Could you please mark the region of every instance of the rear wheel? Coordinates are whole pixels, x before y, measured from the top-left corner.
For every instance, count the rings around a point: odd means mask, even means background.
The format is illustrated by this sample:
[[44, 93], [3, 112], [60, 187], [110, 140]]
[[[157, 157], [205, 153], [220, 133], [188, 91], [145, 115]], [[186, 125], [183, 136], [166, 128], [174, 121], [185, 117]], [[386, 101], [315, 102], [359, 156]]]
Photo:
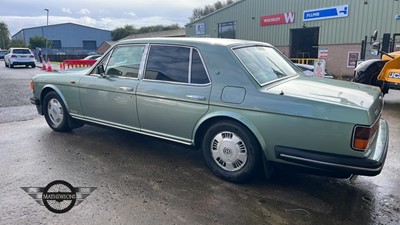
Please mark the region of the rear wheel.
[[252, 133], [245, 127], [239, 123], [234, 121], [223, 121], [213, 125], [207, 130], [202, 143], [202, 151], [204, 159], [209, 169], [217, 176], [222, 179], [232, 182], [243, 182], [253, 177], [261, 161], [261, 151], [258, 142]]
[[54, 91], [50, 91], [52, 92], [47, 93], [44, 99], [44, 114], [46, 121], [50, 127], [51, 128], [56, 131], [69, 131], [70, 129], [68, 121], [68, 113], [66, 108], [62, 100], [58, 94]]

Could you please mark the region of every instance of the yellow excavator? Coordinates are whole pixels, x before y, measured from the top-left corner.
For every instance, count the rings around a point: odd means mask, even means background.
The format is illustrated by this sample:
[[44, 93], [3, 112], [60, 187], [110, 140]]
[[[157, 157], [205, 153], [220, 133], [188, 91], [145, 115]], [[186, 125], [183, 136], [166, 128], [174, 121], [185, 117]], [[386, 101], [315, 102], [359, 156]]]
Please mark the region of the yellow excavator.
[[[387, 53], [381, 50], [381, 42], [374, 42], [372, 45], [372, 49], [371, 53], [375, 55], [382, 54], [381, 59], [373, 59], [367, 60], [358, 65], [355, 69], [354, 76], [354, 82], [372, 85], [380, 87], [383, 94], [387, 94], [390, 89], [395, 89], [400, 90], [400, 51], [395, 52]], [[378, 33], [376, 30], [371, 37], [372, 41], [376, 41]]]

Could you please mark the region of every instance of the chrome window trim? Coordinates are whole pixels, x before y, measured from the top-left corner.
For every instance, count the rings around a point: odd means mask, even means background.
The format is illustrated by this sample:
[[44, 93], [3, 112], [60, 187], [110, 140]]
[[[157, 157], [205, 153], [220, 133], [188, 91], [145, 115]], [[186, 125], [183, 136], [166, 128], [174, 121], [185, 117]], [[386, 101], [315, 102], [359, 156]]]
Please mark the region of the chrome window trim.
[[192, 65], [193, 61], [192, 63], [193, 57], [193, 48], [190, 48], [189, 57], [189, 61], [188, 76], [188, 82], [189, 84], [193, 83], [191, 82], [192, 74]]
[[139, 80], [141, 71], [142, 63], [144, 57], [146, 53], [146, 47], [149, 45], [145, 43], [132, 43], [130, 44], [122, 44], [116, 45], [105, 53], [104, 53], [106, 57], [104, 58], [102, 58], [102, 60], [97, 62], [93, 68], [87, 75], [98, 75], [96, 70], [97, 66], [101, 64], [106, 65], [105, 68], [105, 70], [107, 70], [109, 59], [110, 61], [110, 57], [114, 52], [115, 50], [121, 47], [141, 46], [144, 46], [144, 49], [141, 61], [139, 65], [138, 77], [134, 78], [135, 77], [116, 76], [111, 76], [109, 77], [126, 79], [135, 80]]
[[234, 50], [242, 48], [255, 47], [257, 47], [258, 46], [271, 48], [279, 52], [277, 49], [272, 46], [259, 44], [253, 44], [251, 45], [243, 45], [232, 47], [231, 46], [231, 50], [236, 57], [245, 68], [246, 70], [253, 78], [257, 83], [260, 86], [264, 86], [281, 81], [281, 80], [285, 80], [292, 77], [298, 76], [298, 74], [292, 75], [288, 75], [285, 77], [280, 78], [269, 81], [264, 83], [260, 83], [256, 77], [252, 74], [248, 68], [243, 62], [239, 56], [238, 56]]
[[[211, 84], [211, 79], [209, 73], [202, 56], [201, 53], [196, 47], [183, 45], [166, 44], [158, 43], [149, 43], [148, 51], [146, 53], [145, 67], [143, 69], [143, 75], [142, 80], [146, 81], [157, 82], [166, 83], [181, 84], [193, 86], [206, 86]], [[164, 81], [151, 79], [147, 79], [145, 78], [145, 74], [147, 67], [148, 63], [148, 59], [151, 49], [152, 46], [161, 46], [178, 47], [189, 48], [191, 53], [194, 50], [196, 50], [200, 57], [203, 67], [206, 72], [207, 77], [208, 79], [208, 83], [202, 84], [194, 84], [190, 82], [189, 81], [189, 77], [191, 80], [191, 70], [189, 70], [188, 75], [188, 83], [180, 82]], [[189, 57], [189, 69], [191, 68], [192, 60], [192, 54], [190, 54]]]

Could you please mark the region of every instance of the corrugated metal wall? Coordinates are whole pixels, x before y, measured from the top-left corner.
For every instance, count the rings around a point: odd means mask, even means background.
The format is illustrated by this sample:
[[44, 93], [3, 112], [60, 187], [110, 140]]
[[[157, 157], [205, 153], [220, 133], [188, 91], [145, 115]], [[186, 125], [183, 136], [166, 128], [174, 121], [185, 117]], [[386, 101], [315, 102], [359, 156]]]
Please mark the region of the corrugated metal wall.
[[[378, 30], [381, 38], [383, 33], [400, 33], [400, 21], [395, 20], [395, 16], [400, 13], [400, 1], [392, 0], [367, 0], [368, 4], [364, 4], [364, 0], [243, 0], [193, 23], [189, 24], [186, 28], [186, 32], [187, 36], [196, 36], [195, 29], [195, 24], [201, 23], [205, 23], [206, 27], [206, 31], [204, 36], [218, 37], [218, 23], [234, 21], [237, 23], [236, 38], [254, 40], [268, 42], [276, 46], [289, 46], [290, 29], [302, 28], [304, 24], [307, 27], [320, 27], [319, 45], [344, 44], [354, 44], [361, 43], [365, 36], [372, 34], [374, 30]], [[303, 22], [303, 11], [308, 10], [336, 6], [349, 4], [349, 17]], [[267, 26], [260, 26], [260, 17], [279, 13], [295, 12], [296, 17], [294, 23], [281, 25]]]
[[31, 28], [27, 28], [14, 35], [13, 38], [23, 39], [27, 43], [29, 42], [29, 38], [35, 36], [40, 36], [48, 39], [49, 40], [60, 40], [62, 48], [83, 48], [83, 41], [96, 41], [96, 47], [100, 46], [103, 42], [111, 40], [111, 31], [108, 31], [90, 27], [69, 23], [64, 24], [60, 24], [38, 27]]

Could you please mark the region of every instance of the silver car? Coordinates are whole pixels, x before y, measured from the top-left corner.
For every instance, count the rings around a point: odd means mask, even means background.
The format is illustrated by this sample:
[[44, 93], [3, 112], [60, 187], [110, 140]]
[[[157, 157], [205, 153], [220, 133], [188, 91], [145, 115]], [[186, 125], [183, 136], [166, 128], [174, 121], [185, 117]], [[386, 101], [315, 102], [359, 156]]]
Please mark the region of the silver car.
[[35, 59], [34, 55], [29, 48], [10, 48], [5, 56], [4, 55], [5, 66], [8, 67], [12, 68], [17, 65], [25, 65], [26, 67], [30, 66], [34, 69], [36, 65], [35, 63]]

